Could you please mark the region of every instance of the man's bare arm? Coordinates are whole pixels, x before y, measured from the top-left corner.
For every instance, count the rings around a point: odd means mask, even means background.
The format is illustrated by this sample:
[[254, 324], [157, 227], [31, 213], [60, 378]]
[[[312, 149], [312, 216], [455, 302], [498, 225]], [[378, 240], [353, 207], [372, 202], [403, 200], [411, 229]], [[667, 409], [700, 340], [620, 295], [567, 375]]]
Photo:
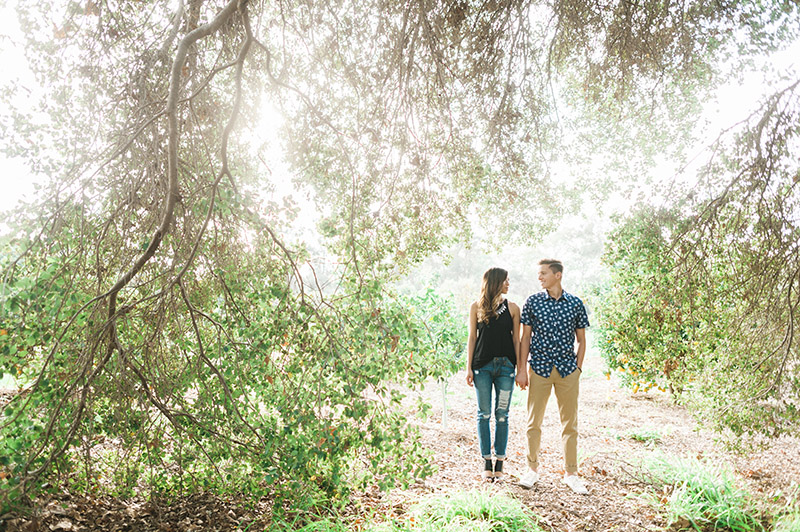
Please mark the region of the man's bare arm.
[[582, 370], [586, 348], [586, 339], [585, 328], [577, 329], [576, 328], [575, 333], [578, 346], [577, 351], [577, 364], [578, 368]]

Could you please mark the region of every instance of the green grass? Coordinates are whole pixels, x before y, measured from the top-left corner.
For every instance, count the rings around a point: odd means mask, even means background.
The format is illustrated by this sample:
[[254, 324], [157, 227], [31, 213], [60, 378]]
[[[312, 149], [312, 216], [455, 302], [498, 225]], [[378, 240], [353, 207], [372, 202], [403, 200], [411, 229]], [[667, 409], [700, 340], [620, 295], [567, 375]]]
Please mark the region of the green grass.
[[651, 427], [643, 427], [635, 429], [630, 429], [625, 432], [625, 436], [633, 440], [644, 443], [660, 443], [665, 435], [660, 429]]
[[[410, 511], [402, 517], [393, 521], [376, 524], [366, 528], [364, 532], [438, 532], [444, 530], [448, 532], [542, 532], [534, 515], [528, 511], [522, 503], [506, 495], [482, 491], [468, 491], [427, 497], [412, 507]], [[324, 519], [309, 524], [297, 530], [304, 532], [350, 532], [350, 528], [340, 520]]]
[[517, 500], [502, 494], [480, 491], [470, 491], [468, 492], [457, 492], [425, 499], [411, 510], [417, 524], [408, 530], [422, 531], [447, 530], [451, 532], [491, 531], [498, 532], [533, 531], [540, 530], [534, 516]]
[[322, 520], [313, 522], [306, 525], [301, 528], [297, 529], [297, 532], [350, 532], [350, 529], [340, 521], [335, 521], [331, 519], [324, 519]]
[[648, 426], [629, 429], [621, 432], [611, 429], [606, 429], [605, 433], [609, 436], [618, 440], [629, 439], [650, 445], [661, 443], [663, 439], [671, 433], [673, 427], [669, 426], [663, 428]]
[[711, 530], [728, 530], [736, 532], [765, 531], [761, 516], [755, 509], [748, 492], [736, 486], [729, 471], [696, 460], [676, 457], [669, 458], [659, 455], [646, 464], [654, 484], [662, 486], [662, 495], [653, 497], [653, 501], [657, 506], [664, 505], [670, 525], [680, 529]]

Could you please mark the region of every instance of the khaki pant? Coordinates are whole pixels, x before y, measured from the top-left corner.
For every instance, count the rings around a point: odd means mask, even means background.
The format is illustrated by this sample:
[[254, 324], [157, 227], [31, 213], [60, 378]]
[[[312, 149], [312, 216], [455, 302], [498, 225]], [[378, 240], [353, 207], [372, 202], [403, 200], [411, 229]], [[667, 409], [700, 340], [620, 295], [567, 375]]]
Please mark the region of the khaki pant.
[[541, 437], [541, 428], [547, 403], [551, 393], [551, 388], [555, 390], [562, 427], [562, 441], [566, 473], [577, 473], [578, 405], [580, 371], [576, 370], [562, 378], [555, 366], [552, 370], [549, 378], [540, 377], [528, 367], [529, 385], [527, 404], [528, 416], [527, 430], [528, 446], [528, 453], [527, 458], [529, 467], [533, 469], [538, 468], [538, 459]]

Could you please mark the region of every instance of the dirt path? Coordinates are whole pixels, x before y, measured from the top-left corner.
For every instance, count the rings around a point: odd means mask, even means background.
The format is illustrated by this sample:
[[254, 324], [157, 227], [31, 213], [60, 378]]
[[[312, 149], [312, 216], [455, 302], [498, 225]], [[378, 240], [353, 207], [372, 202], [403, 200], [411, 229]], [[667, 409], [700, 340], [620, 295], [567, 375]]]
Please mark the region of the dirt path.
[[563, 471], [559, 421], [555, 398], [551, 396], [543, 426], [540, 482], [530, 491], [515, 484], [526, 469], [525, 410], [526, 392], [515, 389], [512, 405], [506, 481], [500, 484], [488, 484], [481, 479], [482, 462], [479, 457], [476, 431], [474, 390], [465, 384], [463, 371], [450, 378], [447, 389], [448, 417], [446, 428], [442, 422], [442, 391], [433, 385], [421, 393], [433, 404], [433, 416], [419, 424], [425, 444], [434, 454], [439, 470], [434, 476], [407, 492], [395, 492], [389, 496], [395, 505], [404, 505], [424, 494], [455, 489], [483, 489], [505, 492], [524, 502], [553, 530], [620, 531], [656, 530], [665, 525], [663, 517], [638, 495], [645, 486], [637, 479], [642, 458], [657, 452], [709, 459], [729, 466], [754, 494], [768, 496], [778, 492], [789, 493], [800, 479], [800, 440], [787, 438], [777, 441], [769, 449], [741, 457], [727, 452], [710, 433], [700, 430], [686, 410], [673, 404], [666, 393], [654, 392], [633, 394], [619, 387], [615, 379], [608, 380], [603, 373], [603, 363], [596, 351], [589, 349], [581, 384], [579, 457], [581, 474], [590, 492], [587, 496], [576, 495], [560, 482]]

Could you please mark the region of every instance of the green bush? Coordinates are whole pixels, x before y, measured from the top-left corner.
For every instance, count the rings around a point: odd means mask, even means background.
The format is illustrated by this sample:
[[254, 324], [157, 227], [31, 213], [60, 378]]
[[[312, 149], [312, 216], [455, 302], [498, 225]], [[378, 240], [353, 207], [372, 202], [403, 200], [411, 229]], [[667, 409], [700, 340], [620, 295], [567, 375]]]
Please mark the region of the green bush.
[[597, 289], [594, 295], [598, 315], [596, 331], [608, 370], [618, 372], [623, 384], [637, 391], [647, 391], [653, 387], [682, 392], [702, 367], [704, 350], [708, 349], [708, 323], [700, 322], [690, 309], [695, 308], [697, 291], [678, 290], [674, 263], [662, 255], [670, 233], [676, 230], [682, 221], [673, 213], [663, 211], [655, 213], [645, 212], [630, 217], [609, 236], [604, 261], [609, 266], [610, 278], [608, 284]]
[[741, 269], [747, 267], [747, 256], [737, 263], [724, 242], [704, 242], [703, 256], [692, 256], [694, 245], [686, 241], [697, 224], [696, 219], [676, 209], [641, 209], [623, 220], [609, 236], [604, 262], [608, 265], [610, 280], [592, 294], [597, 314], [595, 330], [608, 371], [617, 373], [623, 385], [635, 391], [647, 391], [654, 387], [672, 392], [674, 399], [689, 406], [710, 427], [739, 436], [731, 440], [734, 445], [745, 445], [749, 441], [741, 436], [793, 434], [797, 428], [798, 412], [795, 403], [798, 379], [792, 375], [794, 366], [787, 364], [789, 353], [778, 356], [785, 339], [789, 311], [764, 300], [752, 300], [752, 288], [740, 281]]
[[409, 361], [413, 370], [408, 380], [413, 384], [420, 383], [431, 376], [441, 379], [453, 374], [460, 368], [466, 344], [466, 325], [459, 312], [455, 309], [452, 301], [437, 294], [431, 287], [418, 294], [397, 296], [398, 314], [407, 315], [408, 321], [404, 324], [410, 329], [404, 340], [411, 343], [405, 346], [411, 353]]
[[[21, 482], [31, 482], [38, 468], [38, 484], [72, 482], [83, 491], [129, 494], [136, 485], [167, 493], [209, 489], [222, 492], [309, 494], [309, 498], [344, 497], [353, 486], [373, 483], [383, 488], [406, 484], [432, 472], [416, 430], [409, 425], [397, 384], [414, 387], [431, 378], [443, 378], [456, 370], [467, 332], [449, 301], [429, 291], [417, 296], [401, 296], [389, 290], [387, 282], [340, 276], [341, 296], [303, 292], [287, 280], [292, 268], [278, 257], [277, 245], [265, 234], [236, 251], [235, 237], [228, 242], [230, 254], [211, 272], [202, 263], [189, 267], [179, 286], [160, 294], [163, 303], [149, 304], [154, 288], [147, 284], [130, 290], [122, 304], [129, 304], [115, 330], [122, 349], [110, 349], [105, 300], [92, 301], [91, 265], [75, 263], [75, 254], [65, 252], [77, 237], [70, 232], [70, 219], [62, 222], [63, 239], [39, 243], [5, 240], [1, 266], [5, 274], [0, 297], [3, 320], [0, 324], [0, 372], [12, 374], [23, 390], [0, 414], [0, 507], [12, 503]], [[123, 461], [108, 465], [100, 459], [111, 450]], [[212, 254], [214, 242], [209, 239], [200, 249]], [[9, 259], [17, 254], [24, 258], [9, 266]]]

